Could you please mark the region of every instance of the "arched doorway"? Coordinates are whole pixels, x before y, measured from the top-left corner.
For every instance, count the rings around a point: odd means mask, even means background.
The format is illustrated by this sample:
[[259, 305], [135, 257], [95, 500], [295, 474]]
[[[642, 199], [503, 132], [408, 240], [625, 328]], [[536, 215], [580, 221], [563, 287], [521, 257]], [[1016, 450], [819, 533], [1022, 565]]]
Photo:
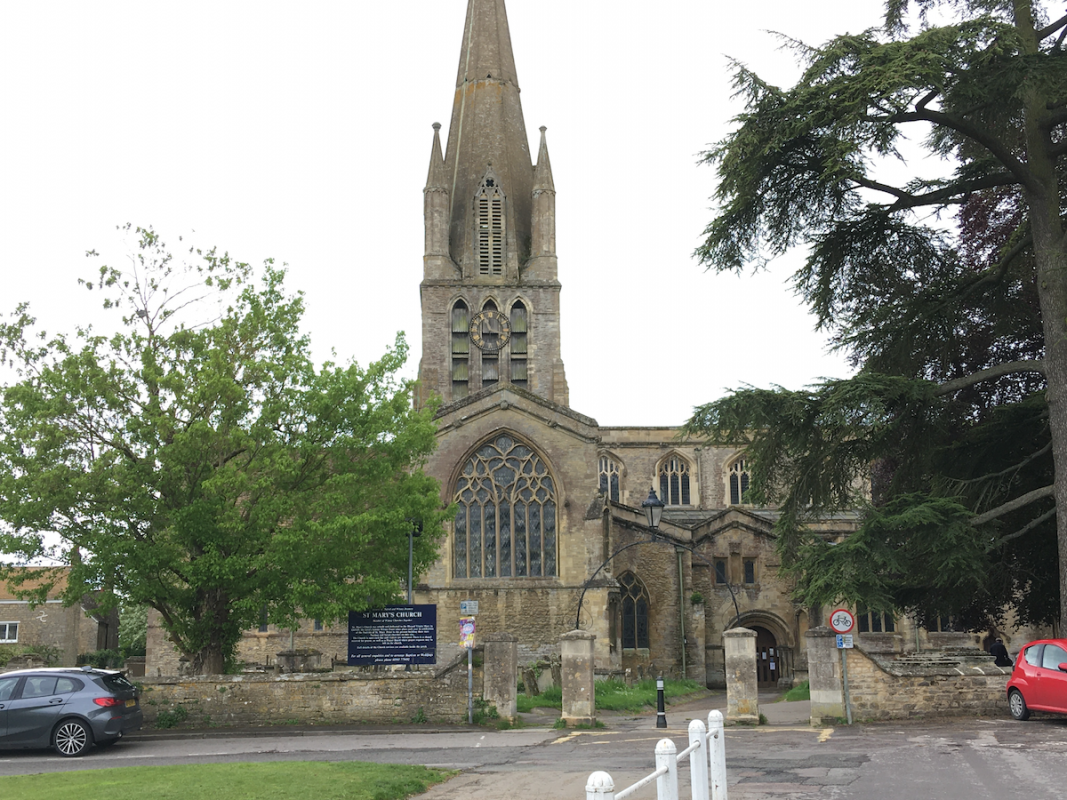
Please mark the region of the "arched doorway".
[[780, 649], [773, 633], [764, 627], [752, 626], [757, 635], [756, 640], [757, 684], [758, 688], [776, 688], [783, 668], [782, 660], [783, 654]]

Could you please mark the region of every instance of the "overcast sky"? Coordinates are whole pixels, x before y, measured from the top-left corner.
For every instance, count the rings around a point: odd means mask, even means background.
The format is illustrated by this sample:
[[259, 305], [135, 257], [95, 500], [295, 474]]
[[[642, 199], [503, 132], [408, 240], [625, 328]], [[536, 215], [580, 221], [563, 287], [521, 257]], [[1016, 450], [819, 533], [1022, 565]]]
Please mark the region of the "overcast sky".
[[[82, 254], [93, 247], [120, 266], [124, 250], [115, 225], [152, 226], [174, 244], [179, 234], [256, 264], [268, 256], [289, 264], [289, 287], [306, 292], [307, 324], [318, 359], [373, 361], [402, 329], [413, 347], [408, 372], [413, 378], [421, 351], [419, 305], [423, 239], [422, 202], [434, 122], [449, 123], [467, 0], [308, 0], [304, 2], [3, 0], [0, 14], [0, 312], [25, 299], [48, 330], [95, 318], [95, 302], [75, 283], [96, 265]], [[881, 0], [766, 0], [753, 4], [682, 0], [653, 3], [630, 0], [508, 0], [508, 11], [527, 129], [536, 154], [538, 126], [546, 125], [557, 193], [557, 242], [562, 286], [562, 345], [573, 408], [607, 425], [681, 424], [695, 406], [743, 384], [795, 388], [849, 372], [787, 285], [796, 259], [774, 264], [769, 274], [740, 276], [707, 274], [691, 256], [711, 215], [715, 171], [697, 164], [698, 153], [725, 135], [740, 106], [731, 99], [730, 57], [741, 60], [775, 83], [792, 85], [798, 70], [769, 29], [813, 43], [878, 24]]]

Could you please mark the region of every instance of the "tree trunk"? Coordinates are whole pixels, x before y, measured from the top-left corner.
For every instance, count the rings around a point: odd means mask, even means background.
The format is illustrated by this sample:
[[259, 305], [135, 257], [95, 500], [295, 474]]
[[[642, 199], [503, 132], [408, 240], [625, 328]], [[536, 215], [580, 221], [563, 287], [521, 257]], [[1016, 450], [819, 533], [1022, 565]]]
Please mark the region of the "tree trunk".
[[[1047, 393], [1054, 468], [1054, 492], [1056, 508], [1060, 598], [1059, 609], [1059, 627], [1061, 634], [1067, 621], [1067, 483], [1067, 237], [1061, 217], [1059, 182], [1049, 123], [1050, 99], [1043, 87], [1029, 86], [1024, 93], [1028, 180], [1023, 187], [1033, 234], [1037, 284], [1044, 335]], [[1024, 48], [1032, 53], [1039, 52], [1030, 0], [1016, 0], [1015, 22], [1024, 42]]]

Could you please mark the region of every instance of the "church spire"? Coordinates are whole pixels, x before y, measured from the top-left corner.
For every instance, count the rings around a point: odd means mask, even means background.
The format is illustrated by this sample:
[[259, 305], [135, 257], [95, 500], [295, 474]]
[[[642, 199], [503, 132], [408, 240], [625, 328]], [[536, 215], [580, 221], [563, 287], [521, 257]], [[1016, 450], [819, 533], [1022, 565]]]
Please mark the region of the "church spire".
[[441, 125], [435, 122], [433, 126], [434, 132], [429, 169], [424, 193], [425, 257], [426, 274], [438, 277], [447, 275], [449, 271], [449, 209], [448, 176], [446, 172], [439, 133]]
[[520, 267], [530, 255], [533, 169], [519, 96], [519, 89], [504, 0], [469, 0], [457, 76], [457, 84], [445, 158], [445, 169], [450, 178], [450, 250], [453, 260], [462, 267], [464, 277], [477, 275], [477, 249], [474, 199], [491, 165], [507, 201], [505, 205], [505, 275], [517, 280]]

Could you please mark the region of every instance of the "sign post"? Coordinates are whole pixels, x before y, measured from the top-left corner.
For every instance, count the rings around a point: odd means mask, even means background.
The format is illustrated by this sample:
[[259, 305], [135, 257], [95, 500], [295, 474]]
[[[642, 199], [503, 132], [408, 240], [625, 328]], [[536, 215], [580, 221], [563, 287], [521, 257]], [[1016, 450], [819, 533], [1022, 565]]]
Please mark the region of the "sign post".
[[852, 649], [854, 645], [851, 633], [855, 625], [855, 619], [852, 613], [845, 609], [837, 609], [831, 614], [830, 625], [836, 634], [837, 646], [841, 655], [843, 696], [846, 712], [847, 724], [852, 725], [852, 716], [848, 683], [847, 660], [846, 649]]
[[[468, 724], [473, 724], [473, 654], [476, 624], [475, 618], [471, 616], [460, 618], [460, 645], [467, 650], [468, 692]], [[465, 611], [465, 607], [470, 601], [463, 601], [460, 608]], [[473, 610], [477, 611], [477, 605], [475, 601]]]

